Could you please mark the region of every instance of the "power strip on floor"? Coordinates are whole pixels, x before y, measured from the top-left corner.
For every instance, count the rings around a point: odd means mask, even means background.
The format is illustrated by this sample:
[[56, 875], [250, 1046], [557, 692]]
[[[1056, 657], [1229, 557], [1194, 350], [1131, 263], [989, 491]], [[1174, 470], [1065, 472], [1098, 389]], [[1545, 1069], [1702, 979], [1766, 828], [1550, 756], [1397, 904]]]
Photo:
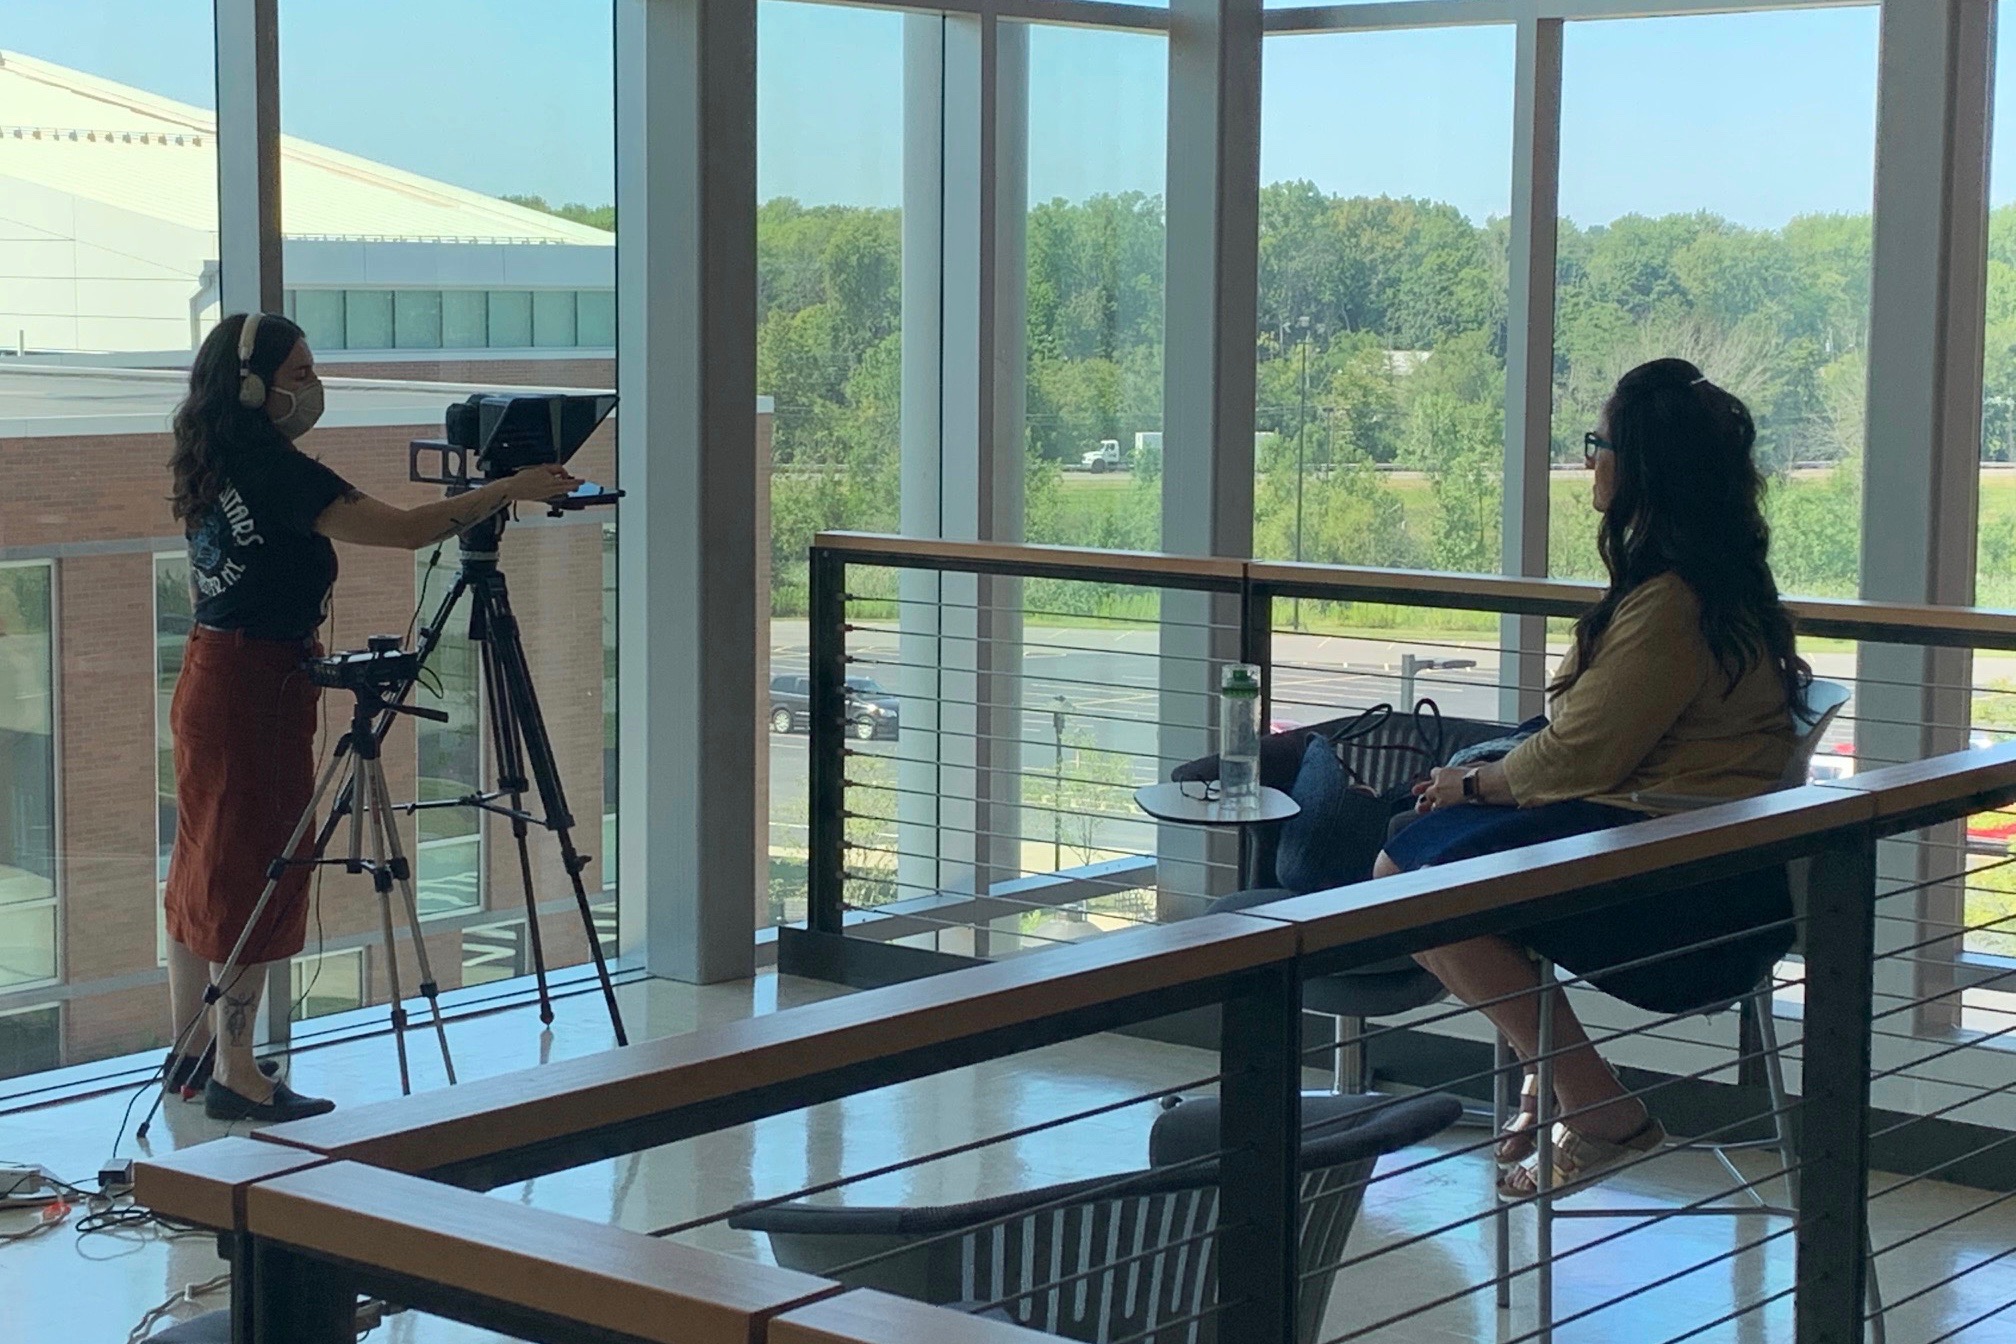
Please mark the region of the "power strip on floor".
[[57, 1197], [59, 1191], [49, 1182], [47, 1170], [39, 1166], [29, 1167], [0, 1164], [0, 1208], [39, 1207]]

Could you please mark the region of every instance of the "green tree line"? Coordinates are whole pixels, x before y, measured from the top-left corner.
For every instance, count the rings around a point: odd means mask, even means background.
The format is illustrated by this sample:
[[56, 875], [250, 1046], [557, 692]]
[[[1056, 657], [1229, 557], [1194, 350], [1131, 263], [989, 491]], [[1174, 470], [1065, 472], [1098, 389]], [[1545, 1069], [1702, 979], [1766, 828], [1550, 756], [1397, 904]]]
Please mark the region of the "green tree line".
[[[1256, 551], [1329, 562], [1492, 570], [1498, 562], [1509, 229], [1502, 218], [1474, 223], [1452, 205], [1423, 199], [1332, 195], [1304, 180], [1262, 188], [1259, 235]], [[1553, 453], [1557, 464], [1580, 464], [1581, 439], [1619, 373], [1648, 357], [1682, 355], [1746, 399], [1757, 417], [1782, 584], [1805, 592], [1850, 592], [1856, 582], [1871, 235], [1868, 216], [1814, 215], [1759, 229], [1703, 212], [1559, 226]], [[798, 605], [806, 543], [822, 527], [896, 528], [902, 237], [897, 209], [818, 206], [778, 197], [758, 210], [758, 391], [773, 399], [773, 564], [780, 611]], [[1088, 448], [1162, 429], [1164, 202], [1155, 195], [1127, 193], [1033, 204], [1026, 233], [1028, 533], [1034, 539], [1142, 549], [1159, 544], [1159, 482], [1152, 454], [1097, 490], [1071, 471]], [[1993, 213], [1984, 456], [2016, 461], [2016, 206]], [[1554, 572], [1594, 574], [1593, 531], [1573, 516], [1587, 487], [1568, 478], [1555, 483]], [[2016, 559], [2016, 506], [1983, 505], [1984, 561]], [[614, 209], [512, 198], [599, 227], [614, 227]]]

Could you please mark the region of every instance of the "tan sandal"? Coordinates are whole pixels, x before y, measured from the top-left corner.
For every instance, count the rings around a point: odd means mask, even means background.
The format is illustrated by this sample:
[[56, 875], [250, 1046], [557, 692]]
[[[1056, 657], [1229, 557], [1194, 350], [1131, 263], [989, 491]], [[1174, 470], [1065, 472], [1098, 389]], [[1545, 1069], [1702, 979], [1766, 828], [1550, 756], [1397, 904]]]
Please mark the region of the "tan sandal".
[[1537, 1073], [1527, 1072], [1523, 1076], [1517, 1112], [1500, 1131], [1501, 1137], [1495, 1148], [1496, 1161], [1500, 1167], [1514, 1167], [1532, 1157], [1537, 1149], [1537, 1130], [1539, 1114]]
[[[1615, 1142], [1587, 1136], [1557, 1122], [1552, 1128], [1552, 1195], [1589, 1186], [1619, 1167], [1658, 1150], [1669, 1140], [1666, 1132], [1658, 1120], [1648, 1117], [1643, 1126], [1628, 1138]], [[1497, 1184], [1501, 1198], [1526, 1199], [1538, 1194], [1538, 1153], [1501, 1173]]]

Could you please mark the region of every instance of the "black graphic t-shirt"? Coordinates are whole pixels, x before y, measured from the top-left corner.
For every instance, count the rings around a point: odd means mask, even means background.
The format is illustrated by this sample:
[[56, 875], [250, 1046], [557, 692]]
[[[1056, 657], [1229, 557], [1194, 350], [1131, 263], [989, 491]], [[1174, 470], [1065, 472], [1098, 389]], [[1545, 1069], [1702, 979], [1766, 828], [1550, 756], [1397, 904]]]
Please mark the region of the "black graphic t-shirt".
[[262, 639], [291, 640], [308, 638], [323, 620], [325, 600], [338, 574], [332, 543], [312, 530], [315, 518], [352, 487], [334, 471], [286, 443], [272, 443], [237, 452], [227, 460], [218, 499], [191, 522], [187, 532], [197, 623]]

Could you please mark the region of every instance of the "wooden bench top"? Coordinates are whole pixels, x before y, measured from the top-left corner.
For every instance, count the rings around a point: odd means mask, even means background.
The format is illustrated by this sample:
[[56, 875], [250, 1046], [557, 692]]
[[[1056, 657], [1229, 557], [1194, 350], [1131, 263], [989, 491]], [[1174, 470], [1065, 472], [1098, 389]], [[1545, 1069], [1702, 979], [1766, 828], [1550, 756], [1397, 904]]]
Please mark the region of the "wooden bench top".
[[1985, 748], [1959, 752], [1878, 768], [1826, 782], [1823, 787], [1871, 796], [1877, 821], [1910, 816], [1929, 808], [1952, 805], [1958, 799], [1984, 796], [1983, 810], [2002, 805], [2016, 788], [2016, 741]]
[[498, 1302], [663, 1344], [760, 1344], [768, 1318], [843, 1290], [830, 1281], [357, 1164], [331, 1163], [254, 1185], [247, 1196], [247, 1230], [253, 1235], [351, 1263], [423, 1279]]
[[319, 1155], [231, 1136], [137, 1163], [134, 1170], [134, 1200], [161, 1214], [221, 1230], [236, 1230], [243, 1227], [245, 1191], [258, 1182], [322, 1164]]
[[259, 1139], [402, 1171], [433, 1170], [911, 1051], [923, 1050], [1058, 1015], [1280, 962], [1295, 956], [1296, 934], [1283, 924], [1236, 915], [1220, 915], [1125, 932], [1024, 957], [900, 984], [636, 1045], [263, 1129]]
[[1785, 842], [1854, 826], [1871, 820], [1875, 806], [1867, 796], [1839, 790], [1805, 787], [1436, 867], [1336, 890], [1272, 903], [1250, 913], [1289, 922], [1298, 928], [1303, 953], [1316, 953], [1379, 937], [1478, 916], [1540, 898], [1656, 873], [1683, 864], [1709, 859], [1724, 851]]
[[765, 1344], [1036, 1344], [1056, 1337], [1014, 1325], [863, 1288], [827, 1298], [777, 1317], [770, 1322]]

